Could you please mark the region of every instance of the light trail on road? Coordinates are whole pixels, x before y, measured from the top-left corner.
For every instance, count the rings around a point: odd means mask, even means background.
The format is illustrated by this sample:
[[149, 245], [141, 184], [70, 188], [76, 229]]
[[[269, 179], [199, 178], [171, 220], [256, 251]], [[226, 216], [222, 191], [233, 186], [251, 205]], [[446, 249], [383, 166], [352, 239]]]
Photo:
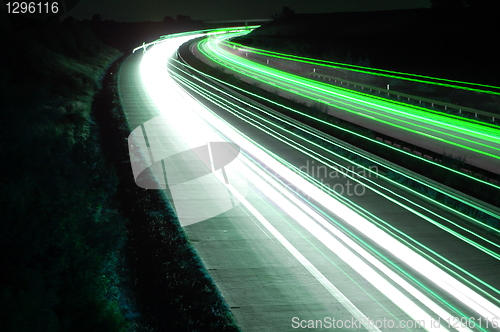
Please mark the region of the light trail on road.
[[[483, 247], [466, 237], [460, 235], [432, 219], [425, 216], [421, 215], [423, 219], [428, 221], [462, 239], [468, 243], [491, 255], [497, 259], [499, 259], [499, 255]], [[249, 114], [253, 112], [245, 108], [236, 106], [233, 104], [231, 108], [227, 107], [232, 103], [226, 100], [218, 105], [225, 108], [228, 112], [238, 112], [239, 116], [245, 116], [244, 113]], [[386, 195], [380, 190], [385, 190], [380, 184], [365, 178], [366, 182], [362, 184], [390, 200], [394, 200]], [[269, 121], [259, 116], [253, 116], [259, 119], [258, 123], [256, 120], [256, 126], [261, 130], [266, 131], [269, 135], [274, 136], [271, 129], [268, 126]], [[420, 214], [405, 204], [413, 204], [413, 203], [400, 195], [396, 195], [403, 203], [395, 202], [414, 213]], [[310, 154], [310, 148], [309, 153], [304, 151], [305, 148], [295, 143], [295, 148], [301, 150], [312, 158], [321, 157], [317, 153], [316, 156]], [[207, 91], [200, 91], [200, 87], [194, 87], [198, 93], [205, 95], [208, 98], [219, 98], [214, 93], [212, 97], [207, 96]], [[331, 164], [324, 164], [333, 169], [338, 169], [342, 167], [338, 164], [332, 166], [332, 161], [326, 161]], [[402, 186], [380, 174], [377, 176], [381, 177], [397, 186]], [[290, 136], [296, 136], [298, 140], [304, 139], [294, 134], [292, 130], [286, 130]], [[496, 243], [489, 240], [483, 239], [484, 240], [498, 249], [500, 246]], [[469, 233], [469, 235], [481, 237], [468, 230], [463, 227], [459, 227]], [[441, 219], [443, 218], [437, 214], [427, 210], [429, 212], [436, 218]], [[457, 225], [453, 221], [444, 219], [446, 223]], [[343, 175], [349, 177], [356, 182], [360, 182], [356, 178], [351, 177], [347, 174]], [[462, 216], [475, 222], [477, 221], [470, 217], [462, 214]], [[335, 155], [341, 159], [347, 160], [348, 159], [337, 154]], [[454, 210], [446, 206], [439, 204], [442, 208]], [[354, 163], [358, 168], [364, 168], [362, 165]], [[493, 214], [494, 218], [498, 218], [498, 214]], [[320, 148], [326, 151], [326, 149], [316, 144]], [[219, 89], [219, 93], [223, 93], [225, 92]], [[498, 230], [490, 229], [497, 233], [498, 233]], [[190, 84], [186, 79], [185, 84]], [[292, 124], [283, 120], [288, 125]], [[414, 196], [419, 193], [413, 192]], [[322, 162], [319, 158], [315, 160]], [[248, 104], [247, 106], [252, 107], [254, 106]], [[190, 70], [195, 70], [194, 68], [190, 68]], [[192, 86], [196, 86], [196, 84], [191, 84]], [[356, 151], [350, 150], [351, 153]], [[250, 118], [247, 114], [246, 118]], [[312, 141], [308, 143], [314, 144]], [[374, 189], [378, 187], [380, 189]], [[491, 287], [488, 284], [487, 287]], [[498, 290], [494, 290], [498, 293]], [[226, 92], [225, 94], [229, 96]]]
[[[381, 305], [385, 310], [376, 318], [382, 318], [386, 315], [400, 319], [406, 317], [422, 323], [424, 329], [446, 331], [449, 327], [431, 325], [437, 318], [450, 323], [456, 317], [464, 318], [468, 321], [474, 317], [482, 317], [493, 325], [500, 317], [498, 290], [484, 283], [489, 292], [462, 276], [458, 268], [449, 268], [438, 254], [415, 241], [409, 235], [389, 229], [382, 219], [368, 218], [369, 213], [355, 203], [330, 191], [326, 191], [305, 174], [290, 166], [287, 161], [261, 146], [250, 137], [231, 125], [194, 97], [201, 95], [220, 107], [234, 114], [304, 154], [334, 168], [333, 157], [323, 158], [305, 144], [314, 145], [260, 117], [252, 116], [251, 105], [242, 106], [235, 102], [222, 89], [217, 93], [211, 92], [206, 85], [194, 78], [186, 79], [190, 74], [172, 62], [173, 70], [166, 67], [168, 59], [176, 54], [177, 47], [196, 35], [162, 41], [153, 47], [142, 57], [141, 74], [144, 85], [163, 116], [170, 125], [168, 130], [174, 130], [181, 141], [189, 142], [226, 140], [239, 146], [245, 156], [229, 176], [241, 176], [247, 178], [254, 188], [265, 195], [265, 201], [271, 202], [287, 216], [277, 221], [260, 205], [244, 196], [218, 173], [220, 183], [229, 189], [255, 221], [259, 223], [356, 319], [364, 321], [372, 317], [360, 310], [356, 300], [348, 300], [357, 290], [342, 293], [328, 276], [329, 268], [315, 266], [303, 251], [308, 252], [312, 251], [331, 259], [340, 261], [378, 290], [371, 295], [375, 299], [388, 298], [392, 304]], [[304, 229], [325, 247], [324, 251], [318, 247], [300, 247], [280, 230], [289, 225], [294, 229]], [[382, 192], [383, 188], [374, 181], [366, 181], [362, 183], [378, 194], [399, 202], [403, 197], [396, 199]], [[467, 239], [469, 244], [476, 243], [478, 248], [498, 260], [498, 250], [490, 250], [475, 242], [481, 240], [481, 235], [475, 235], [479, 240]], [[492, 330], [466, 324], [455, 327], [458, 331]], [[365, 322], [364, 327], [371, 331], [380, 330], [373, 324]], [[423, 219], [432, 220], [440, 216], [431, 217], [422, 214]], [[374, 306], [383, 300], [374, 300]], [[245, 100], [239, 100], [239, 104], [245, 104]], [[346, 160], [340, 154], [335, 157]], [[398, 310], [405, 313], [402, 317]]]
[[[457, 200], [476, 209], [492, 216], [497, 219], [500, 217], [498, 213], [494, 213], [488, 211], [468, 200], [463, 199], [460, 195], [455, 195], [449, 192], [445, 192], [438, 186], [423, 182], [421, 178], [415, 176], [411, 176], [407, 171], [401, 171], [394, 164], [389, 167], [398, 174], [402, 174], [406, 177], [410, 177], [413, 181], [432, 188], [442, 194], [452, 197]], [[267, 115], [279, 119], [279, 122], [299, 128], [314, 137], [335, 145], [347, 145], [337, 140], [334, 141], [330, 138], [325, 138], [319, 131], [315, 131], [304, 126], [298, 125], [297, 121], [293, 121], [279, 116], [276, 112], [272, 113], [265, 110], [258, 109], [254, 106], [248, 103], [244, 104]], [[354, 149], [351, 147], [345, 147], [345, 149], [357, 156], [367, 160], [373, 165], [377, 164], [381, 165], [381, 159], [366, 155], [365, 151], [358, 149]], [[258, 125], [261, 126], [266, 122], [276, 126], [276, 125], [262, 116], [256, 115], [246, 108], [242, 107], [236, 107], [241, 114], [245, 113], [250, 114], [259, 119]], [[251, 94], [251, 93], [233, 85], [228, 84], [213, 77], [210, 77], [211, 80], [225, 85], [236, 91], [239, 91]], [[328, 149], [310, 140], [307, 140], [309, 143], [314, 144], [324, 151]], [[482, 182], [496, 189], [500, 191], [500, 187], [495, 185], [496, 184]], [[208, 77], [209, 76], [202, 73], [192, 67], [188, 68], [193, 72], [197, 72]], [[206, 96], [207, 94], [206, 90], [201, 92], [199, 86], [196, 91]], [[228, 96], [230, 95], [223, 90], [218, 89], [219, 93]], [[288, 133], [293, 136], [299, 137], [300, 136], [291, 131], [287, 130]], [[370, 170], [359, 163], [357, 166], [368, 171]], [[186, 84], [195, 85], [191, 83], [191, 84], [185, 79], [180, 79]], [[337, 154], [337, 157], [347, 160], [349, 159]], [[398, 185], [395, 181], [388, 178], [386, 179]], [[445, 167], [444, 168], [449, 171], [454, 171], [453, 169]], [[275, 103], [275, 104], [285, 108], [287, 108], [286, 106]], [[271, 100], [260, 98], [268, 102], [272, 102]], [[200, 83], [207, 85], [203, 81], [199, 80]], [[298, 111], [288, 108], [291, 111], [298, 112]], [[432, 163], [432, 162], [426, 159], [426, 162]], [[497, 230], [491, 228], [492, 232]], [[444, 209], [449, 207], [443, 206]], [[177, 77], [180, 76], [173, 74]], [[259, 96], [253, 95], [259, 98]]]
[[[290, 137], [295, 137], [295, 141], [289, 140], [294, 148], [301, 151], [306, 155], [332, 170], [339, 170], [346, 177], [369, 188], [378, 194], [399, 205], [405, 209], [420, 216], [425, 220], [450, 233], [491, 256], [500, 260], [500, 255], [486, 248], [467, 237], [461, 235], [444, 224], [450, 224], [468, 233], [469, 236], [476, 237], [480, 240], [500, 249], [500, 245], [477, 234], [464, 227], [461, 226], [449, 219], [444, 218], [436, 213], [416, 204], [403, 196], [387, 190], [383, 185], [372, 180], [368, 177], [361, 181], [355, 177], [349, 175], [348, 172], [342, 171], [342, 165], [331, 161], [325, 158], [320, 154], [297, 143], [297, 141], [306, 141], [310, 144], [314, 145], [325, 152], [329, 152], [326, 148], [316, 143], [306, 140], [293, 132], [293, 130], [284, 129]], [[257, 120], [248, 120], [252, 115], [252, 111], [234, 104], [226, 100], [223, 100], [217, 104], [223, 108], [239, 117], [245, 118], [245, 121], [254, 121], [254, 126], [272, 136], [283, 141], [287, 139], [282, 135], [277, 134], [271, 127], [278, 128], [280, 127], [260, 116], [253, 115]], [[419, 196], [438, 205], [444, 209], [450, 210], [474, 223], [479, 223], [476, 219], [459, 212], [449, 207], [439, 203], [400, 184], [381, 174], [377, 174], [377, 178], [382, 178], [393, 185], [399, 187], [404, 188], [414, 195]], [[474, 209], [486, 212], [494, 218], [500, 220], [500, 216], [493, 212], [485, 210], [481, 207], [456, 195], [449, 193], [444, 193], [438, 186], [428, 186], [442, 193], [447, 194], [461, 202], [470, 206]], [[200, 87], [193, 84], [186, 80], [180, 80], [199, 93], [210, 99], [215, 98], [220, 98], [212, 94], [212, 96], [207, 96], [207, 90], [200, 90]], [[362, 165], [352, 161], [338, 153], [331, 153], [338, 158], [345, 161], [350, 162], [358, 168], [370, 172], [370, 169]], [[286, 120], [281, 120], [287, 125], [293, 125], [309, 133], [312, 133], [306, 128], [297, 126]], [[432, 219], [416, 211], [416, 209], [422, 209], [427, 213], [431, 213]], [[361, 152], [345, 147], [348, 151], [364, 158]], [[486, 226], [496, 234], [500, 234], [499, 230]], [[219, 93], [229, 95], [220, 89]], [[417, 177], [411, 179], [422, 182]], [[248, 107], [256, 108], [251, 105], [247, 104]], [[372, 163], [375, 160], [368, 158]], [[174, 78], [179, 75], [173, 74]], [[339, 141], [334, 144], [341, 144]], [[435, 221], [443, 219], [441, 222]], [[193, 67], [189, 70], [195, 70]]]
[[[234, 61], [240, 63], [240, 67], [266, 74], [272, 73], [277, 78], [291, 81], [290, 86], [305, 86], [312, 89], [317, 89], [318, 91], [329, 92], [337, 96], [341, 95], [331, 90], [330, 91], [324, 90], [332, 87], [330, 85], [320, 83], [316, 85], [310, 83], [318, 83], [318, 82], [293, 75], [288, 76], [285, 72], [279, 71], [271, 70], [266, 66], [261, 66], [241, 57], [231, 57], [227, 50], [221, 49], [220, 44], [231, 36], [225, 36], [220, 38], [215, 38], [208, 41], [208, 50], [212, 52], [221, 58], [230, 61], [234, 64]], [[429, 123], [441, 123], [453, 129], [460, 130], [495, 140], [498, 140], [499, 135], [497, 130], [491, 131], [494, 135], [488, 134], [489, 128], [485, 128], [482, 124], [479, 131], [477, 126], [473, 126], [459, 118], [457, 122], [452, 121], [448, 116], [433, 117], [429, 112], [419, 113], [414, 111], [419, 109], [426, 110], [417, 106], [402, 110], [392, 107], [386, 107], [382, 105], [381, 108], [387, 108], [396, 113], [405, 114], [414, 118], [429, 121]], [[368, 100], [367, 105], [375, 105], [370, 100], [378, 99], [384, 101], [384, 98], [378, 98], [368, 95], [362, 93], [356, 92], [355, 95], [362, 96], [368, 96]], [[345, 92], [352, 93], [352, 90], [339, 88], [339, 90]], [[348, 94], [346, 100], [352, 99]], [[205, 46], [201, 43], [200, 47]], [[236, 34], [240, 35], [241, 33]]]
[[[427, 163], [435, 165], [447, 170], [447, 171], [456, 173], [460, 174], [465, 177], [473, 178], [467, 174], [459, 172], [455, 169], [447, 167], [416, 155], [408, 153], [404, 151], [397, 151], [399, 152], [420, 160], [424, 161]], [[477, 181], [493, 188], [496, 190], [500, 190], [500, 187], [492, 183], [483, 181], [480, 179], [472, 178]], [[467, 199], [462, 198], [462, 194], [456, 194], [458, 195], [453, 195], [454, 199], [463, 203], [467, 205], [470, 203]], [[330, 123], [327, 123], [318, 119], [318, 121], [341, 130], [348, 132], [352, 134], [357, 134], [355, 133]], [[266, 102], [274, 103], [295, 113], [301, 113], [297, 111], [276, 103], [269, 99], [265, 99]], [[476, 206], [474, 208], [491, 215], [498, 220], [498, 214], [491, 214], [480, 207]], [[368, 138], [362, 137], [365, 139], [374, 142], [374, 143], [387, 146], [385, 143]], [[412, 177], [412, 181], [413, 180], [424, 185], [424, 186], [428, 186], [428, 183], [423, 183], [420, 179], [416, 177]], [[440, 190], [439, 185], [434, 185], [433, 188], [435, 190], [446, 195], [449, 195], [449, 193], [444, 193]], [[363, 157], [364, 151], [354, 153], [359, 156], [361, 156], [366, 159], [366, 156]], [[318, 138], [323, 139], [315, 133], [310, 133], [309, 133]], [[231, 85], [231, 89], [238, 90], [239, 88]], [[391, 168], [398, 173], [400, 173], [393, 165]], [[395, 150], [397, 149], [389, 145], [390, 149], [391, 148]], [[369, 159], [373, 164], [374, 160]], [[442, 207], [447, 208], [444, 204]], [[259, 95], [255, 97], [260, 98]], [[362, 136], [358, 134], [358, 136]]]
[[[223, 43], [230, 35], [207, 39], [201, 42], [198, 47], [199, 51], [219, 65], [246, 76], [264, 84], [279, 88], [314, 102], [322, 103], [350, 113], [368, 117], [374, 121], [420, 135], [453, 146], [494, 159], [500, 160], [500, 130], [496, 127], [486, 126], [441, 114], [434, 114], [417, 107], [392, 103], [363, 93], [341, 88], [274, 69], [268, 66], [254, 62], [233, 53], [237, 52], [228, 47], [224, 48]], [[239, 33], [232, 36], [241, 35]]]

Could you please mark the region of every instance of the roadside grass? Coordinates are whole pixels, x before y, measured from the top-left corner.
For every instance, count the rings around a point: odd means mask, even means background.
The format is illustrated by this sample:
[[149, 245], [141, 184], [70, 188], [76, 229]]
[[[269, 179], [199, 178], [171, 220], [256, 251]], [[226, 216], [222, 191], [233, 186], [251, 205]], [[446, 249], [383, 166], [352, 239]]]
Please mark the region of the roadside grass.
[[55, 22], [0, 37], [3, 48], [0, 57], [1, 74], [0, 79], [0, 129], [2, 133], [0, 144], [1, 173], [0, 202], [2, 213], [0, 228], [0, 330], [9, 331], [125, 331], [130, 324], [118, 308], [123, 298], [119, 291], [120, 260], [127, 236], [126, 221], [116, 210], [115, 194], [117, 183], [115, 170], [103, 157], [96, 124], [90, 116], [93, 95], [99, 86], [99, 81], [108, 64], [118, 56], [118, 52], [103, 45], [76, 22], [70, 20], [63, 23]]

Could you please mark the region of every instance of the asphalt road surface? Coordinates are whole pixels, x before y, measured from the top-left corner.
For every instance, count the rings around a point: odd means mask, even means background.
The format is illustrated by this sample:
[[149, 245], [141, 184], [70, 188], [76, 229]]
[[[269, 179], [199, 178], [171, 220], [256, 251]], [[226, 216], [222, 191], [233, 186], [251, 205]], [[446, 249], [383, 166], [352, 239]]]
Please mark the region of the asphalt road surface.
[[[205, 98], [174, 81], [168, 68], [169, 58], [188, 37], [181, 39], [173, 38], [150, 49], [145, 55], [137, 53], [128, 58], [120, 72], [120, 92], [124, 108], [133, 130], [129, 139], [131, 155], [141, 160], [131, 162], [137, 172], [151, 164], [157, 175], [159, 188], [166, 190], [188, 235], [230, 307], [242, 331], [289, 331], [310, 326], [330, 330], [334, 327], [346, 330], [478, 330], [492, 330], [500, 316], [497, 273], [500, 250], [495, 244], [497, 234], [475, 229], [479, 237], [454, 229], [452, 233], [441, 227], [445, 218], [464, 225], [467, 218], [441, 208], [400, 188], [392, 187], [382, 179], [370, 178], [388, 189], [384, 196], [366, 181], [361, 195], [344, 193], [338, 197], [332, 197], [280, 162], [279, 155], [297, 168], [313, 161], [297, 150], [297, 144], [307, 145], [306, 141], [287, 144], [257, 129], [234, 116], [221, 116], [226, 111], [207, 93]], [[347, 190], [349, 177], [324, 179]], [[219, 152], [235, 158], [226, 164], [217, 166]], [[415, 202], [410, 209], [397, 198], [399, 194]], [[456, 323], [464, 316], [475, 319], [476, 325]], [[230, 142], [220, 151], [215, 150], [216, 142]]]

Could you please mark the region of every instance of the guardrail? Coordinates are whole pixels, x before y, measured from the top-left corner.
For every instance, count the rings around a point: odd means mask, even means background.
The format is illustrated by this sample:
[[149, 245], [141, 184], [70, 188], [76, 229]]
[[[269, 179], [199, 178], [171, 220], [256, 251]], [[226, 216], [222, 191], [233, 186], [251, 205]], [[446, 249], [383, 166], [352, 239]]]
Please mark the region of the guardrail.
[[468, 113], [473, 114], [476, 119], [479, 115], [487, 118], [491, 118], [491, 121], [495, 123], [500, 118], [500, 114], [496, 114], [462, 106], [429, 99], [399, 92], [390, 89], [389, 84], [387, 89], [383, 89], [347, 80], [340, 78], [322, 74], [314, 71], [308, 74], [314, 78], [318, 78], [333, 83], [346, 86], [346, 87], [361, 88], [361, 90], [366, 90], [370, 92], [374, 92], [380, 95], [392, 96], [402, 101], [406, 101], [410, 102], [412, 100], [421, 104], [429, 104], [433, 109], [435, 105], [442, 106], [445, 110], [457, 110], [459, 114]]

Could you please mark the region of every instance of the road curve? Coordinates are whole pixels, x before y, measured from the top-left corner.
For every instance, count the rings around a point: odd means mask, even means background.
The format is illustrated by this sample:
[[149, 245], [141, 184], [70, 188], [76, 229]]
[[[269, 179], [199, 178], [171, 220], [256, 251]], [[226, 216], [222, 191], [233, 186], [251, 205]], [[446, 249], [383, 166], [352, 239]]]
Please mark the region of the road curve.
[[[125, 111], [133, 128], [141, 128], [142, 135], [134, 136], [134, 147], [150, 157], [149, 162], [164, 160], [210, 142], [230, 142], [241, 147], [241, 154], [221, 171], [215, 171], [194, 180], [192, 174], [204, 165], [197, 154], [188, 155], [182, 169], [171, 164], [162, 183], [166, 188], [172, 183], [185, 183], [185, 188], [176, 192], [170, 185], [169, 195], [177, 209], [183, 211], [190, 206], [201, 211], [212, 209], [215, 204], [223, 210], [225, 202], [217, 193], [228, 192], [233, 207], [210, 218], [193, 222], [199, 214], [195, 210], [181, 218], [185, 229], [244, 331], [285, 331], [321, 323], [326, 330], [333, 319], [343, 324], [360, 322], [348, 329], [376, 331], [385, 329], [377, 322], [392, 322], [395, 330], [452, 330], [445, 325], [461, 314], [482, 319], [492, 325], [499, 315], [498, 300], [494, 295], [481, 294], [431, 262], [427, 256], [418, 253], [405, 243], [354, 210], [353, 206], [364, 201], [368, 205], [378, 196], [373, 191], [352, 200], [355, 204], [350, 206], [344, 201], [326, 195], [286, 167], [267, 150], [257, 146], [257, 142], [270, 141], [267, 147], [301, 164], [295, 148], [280, 143], [261, 132], [247, 128], [244, 132], [248, 137], [219, 117], [222, 108], [208, 92], [203, 103], [198, 102], [200, 92], [189, 91], [189, 84], [178, 86], [183, 80], [176, 69], [167, 69], [168, 58], [184, 40], [173, 39], [153, 47], [146, 55], [134, 54], [124, 64], [120, 74], [120, 92]], [[464, 244], [455, 237], [427, 226], [406, 228], [401, 221], [397, 227], [420, 240], [428, 237], [434, 245], [438, 237], [449, 244], [437, 248], [446, 256], [453, 255], [453, 247]], [[498, 260], [468, 248], [469, 257], [456, 260], [479, 273], [481, 268], [472, 263], [480, 261], [486, 279], [490, 268], [498, 269]], [[391, 207], [381, 211], [373, 203], [369, 210], [384, 219], [400, 220], [410, 218], [408, 213]], [[296, 182], [311, 199], [305, 200], [289, 187]], [[398, 324], [413, 324], [418, 320], [423, 326], [403, 327]], [[245, 190], [241, 190], [233, 183], [246, 183]], [[477, 330], [473, 328], [457, 326], [460, 331]], [[345, 185], [346, 178], [334, 180]], [[177, 77], [176, 86], [170, 77]]]

